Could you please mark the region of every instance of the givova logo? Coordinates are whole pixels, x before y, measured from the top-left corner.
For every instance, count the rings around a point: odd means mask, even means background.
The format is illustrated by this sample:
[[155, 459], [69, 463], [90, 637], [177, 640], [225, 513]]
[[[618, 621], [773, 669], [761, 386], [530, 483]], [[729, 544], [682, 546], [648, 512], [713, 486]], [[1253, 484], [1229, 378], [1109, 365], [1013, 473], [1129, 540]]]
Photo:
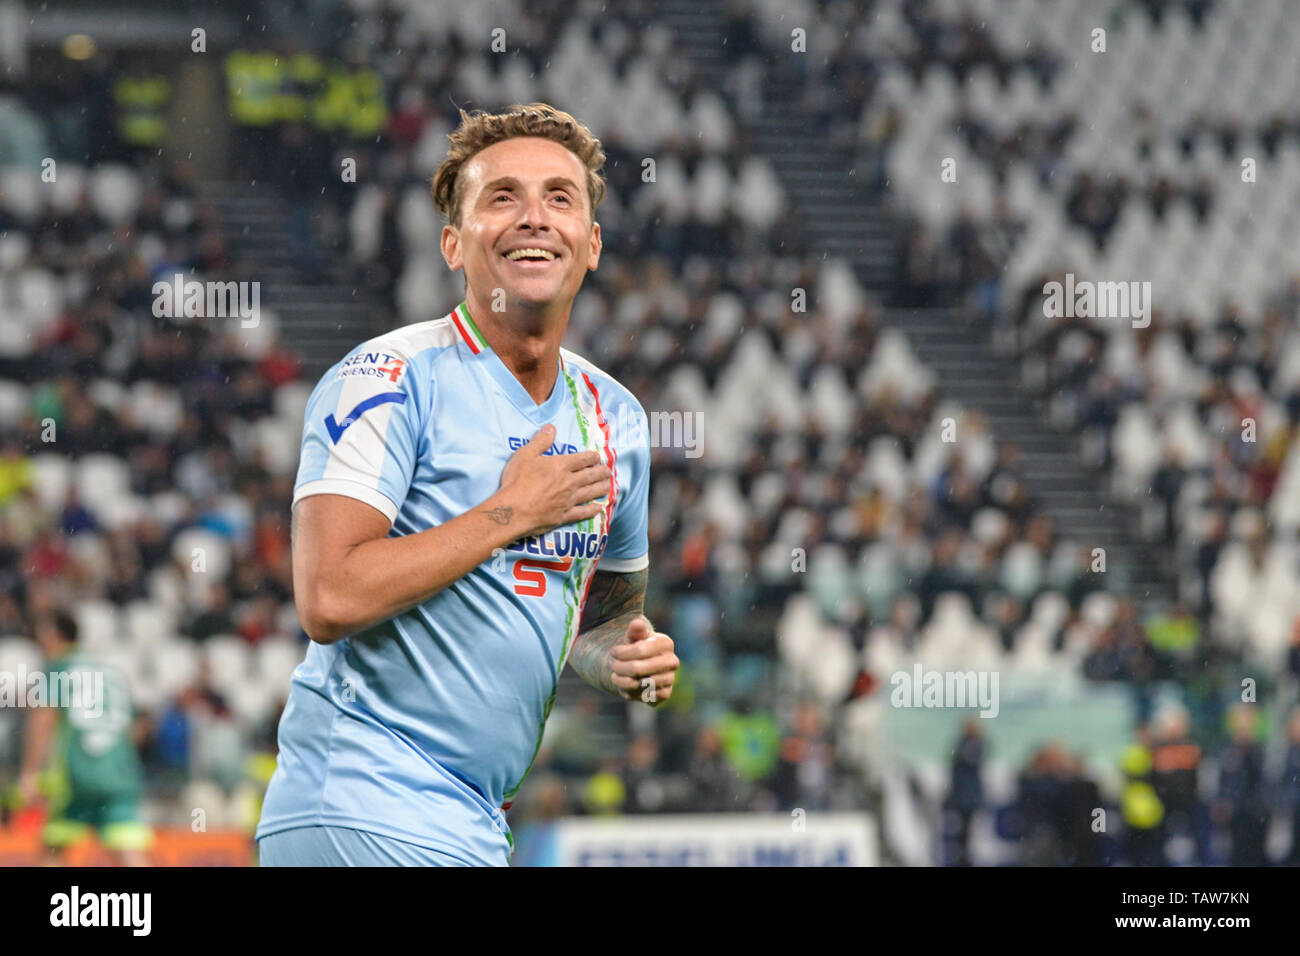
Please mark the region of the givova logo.
[[[576, 453], [578, 450], [577, 446], [571, 443], [566, 443], [562, 445], [557, 442], [541, 453], [545, 455], [567, 454]], [[508, 441], [510, 449], [514, 451], [527, 444], [530, 439], [517, 436], [509, 436]]]
[[134, 936], [148, 936], [151, 931], [151, 894], [147, 892], [139, 893], [81, 893], [77, 885], [73, 885], [68, 893], [56, 893], [51, 898], [50, 926], [58, 927], [130, 927]]

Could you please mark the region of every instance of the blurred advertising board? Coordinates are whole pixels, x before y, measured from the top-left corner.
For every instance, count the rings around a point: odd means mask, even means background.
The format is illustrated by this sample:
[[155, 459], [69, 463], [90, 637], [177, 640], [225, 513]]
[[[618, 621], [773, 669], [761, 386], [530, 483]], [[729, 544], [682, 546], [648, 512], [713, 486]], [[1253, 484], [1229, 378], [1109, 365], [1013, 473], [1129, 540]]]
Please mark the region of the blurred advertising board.
[[787, 814], [659, 815], [564, 819], [519, 828], [513, 865], [537, 866], [873, 866], [879, 863], [876, 829], [871, 815], [859, 813], [807, 813], [797, 810]]
[[[152, 865], [180, 867], [251, 866], [254, 861], [254, 846], [250, 835], [235, 831], [219, 831], [196, 833], [183, 829], [156, 828], [149, 856]], [[0, 866], [38, 866], [44, 858], [39, 830], [23, 827], [0, 829]], [[107, 866], [113, 862], [96, 840], [92, 837], [68, 849], [63, 861], [69, 866]]]

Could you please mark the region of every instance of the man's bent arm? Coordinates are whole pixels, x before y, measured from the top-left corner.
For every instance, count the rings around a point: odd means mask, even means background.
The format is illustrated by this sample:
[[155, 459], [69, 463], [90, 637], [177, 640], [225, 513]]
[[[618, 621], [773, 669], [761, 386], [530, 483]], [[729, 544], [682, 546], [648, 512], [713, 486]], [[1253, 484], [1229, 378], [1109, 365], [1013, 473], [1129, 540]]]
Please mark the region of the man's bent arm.
[[462, 577], [528, 531], [527, 521], [500, 491], [480, 505], [439, 526], [409, 535], [386, 537], [391, 523], [385, 515], [366, 503], [342, 495], [320, 494], [301, 499], [294, 507], [291, 528], [295, 601], [303, 628], [312, 640], [327, 644], [414, 607]]
[[648, 568], [633, 572], [595, 571], [583, 612], [579, 632], [570, 650], [569, 663], [586, 682], [611, 694], [620, 695], [622, 691], [612, 683], [613, 665], [612, 648], [623, 639], [632, 620], [641, 615], [648, 578]]
[[39, 706], [28, 711], [25, 730], [23, 755], [20, 765], [20, 782], [33, 781], [45, 767], [48, 761], [50, 746], [56, 732], [58, 723], [58, 710], [51, 706]]

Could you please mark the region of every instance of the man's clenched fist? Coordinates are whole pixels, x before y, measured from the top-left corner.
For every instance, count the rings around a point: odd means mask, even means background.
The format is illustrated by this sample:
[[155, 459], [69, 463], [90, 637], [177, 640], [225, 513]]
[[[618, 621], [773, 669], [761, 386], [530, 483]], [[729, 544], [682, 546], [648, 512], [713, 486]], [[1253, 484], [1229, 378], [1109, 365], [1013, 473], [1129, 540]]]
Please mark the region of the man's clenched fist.
[[667, 634], [654, 631], [648, 619], [643, 615], [638, 615], [629, 625], [623, 639], [611, 649], [613, 664], [612, 682], [625, 699], [642, 701], [652, 706], [656, 706], [669, 698], [680, 661], [673, 651], [674, 643]]

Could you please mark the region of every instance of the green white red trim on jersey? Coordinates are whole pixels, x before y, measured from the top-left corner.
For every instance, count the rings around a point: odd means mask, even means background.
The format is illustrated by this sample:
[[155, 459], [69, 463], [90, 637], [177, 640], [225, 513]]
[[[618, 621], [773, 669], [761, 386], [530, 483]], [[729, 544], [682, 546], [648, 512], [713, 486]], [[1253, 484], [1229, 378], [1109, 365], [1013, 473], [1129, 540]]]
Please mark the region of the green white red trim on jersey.
[[471, 318], [467, 305], [467, 301], [462, 301], [450, 314], [452, 320], [473, 353], [477, 354], [490, 347]]

